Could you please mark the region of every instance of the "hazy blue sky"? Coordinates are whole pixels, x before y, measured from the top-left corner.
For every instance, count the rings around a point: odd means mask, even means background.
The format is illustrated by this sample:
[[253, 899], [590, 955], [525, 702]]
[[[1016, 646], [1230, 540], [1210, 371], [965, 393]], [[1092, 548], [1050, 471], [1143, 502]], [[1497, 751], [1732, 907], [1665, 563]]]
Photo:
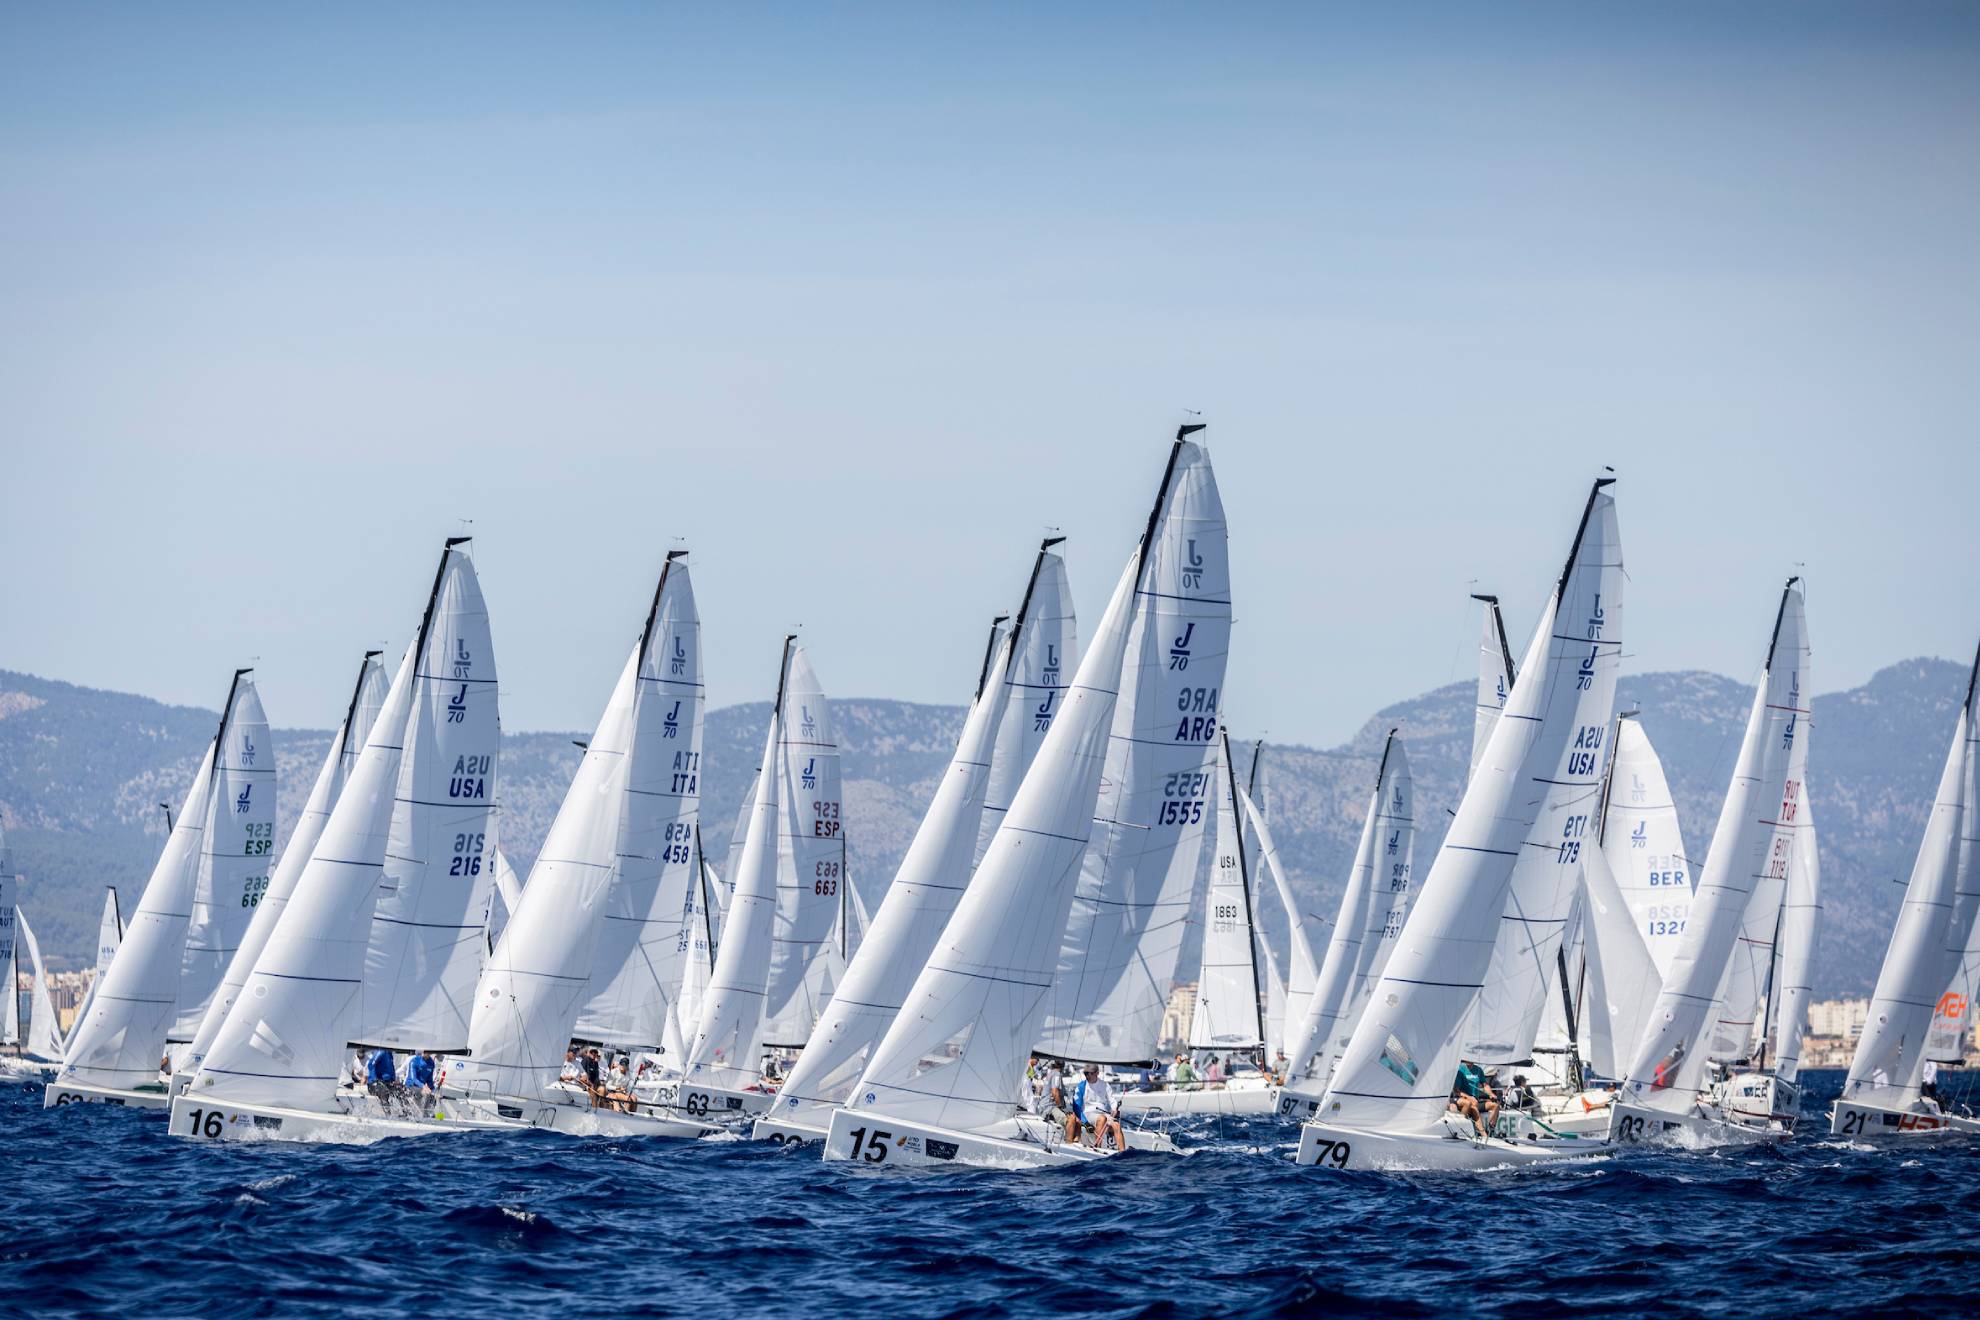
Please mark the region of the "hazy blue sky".
[[251, 656], [277, 724], [332, 723], [362, 646], [405, 644], [443, 537], [472, 517], [512, 728], [590, 727], [637, 628], [663, 553], [681, 537], [693, 552], [715, 702], [765, 698], [781, 633], [800, 623], [830, 693], [947, 702], [967, 696], [990, 614], [1014, 603], [1040, 530], [1063, 527], [1083, 623], [1091, 625], [1142, 521], [1182, 410], [1202, 409], [1231, 524], [1237, 623], [1226, 709], [1239, 732], [1332, 743], [1380, 705], [1470, 672], [1473, 584], [1501, 592], [1522, 635], [1560, 563], [1590, 475], [1613, 463], [1631, 581], [1626, 629], [1631, 667], [1754, 671], [1782, 578], [1805, 562], [1818, 691], [1853, 684], [1901, 656], [1969, 656], [1980, 631], [1980, 5], [1794, 5], [1363, 7], [984, 7], [355, 6], [203, 8], [8, 4], [0, 28], [0, 666], [211, 706]]

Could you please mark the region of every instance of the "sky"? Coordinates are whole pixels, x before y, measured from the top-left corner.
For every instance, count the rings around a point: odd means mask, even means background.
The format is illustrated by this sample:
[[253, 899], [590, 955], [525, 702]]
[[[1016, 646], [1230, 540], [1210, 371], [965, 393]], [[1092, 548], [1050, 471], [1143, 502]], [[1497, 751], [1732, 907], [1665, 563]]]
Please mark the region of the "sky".
[[1145, 520], [1175, 426], [1200, 414], [1229, 517], [1236, 620], [1224, 707], [1235, 732], [1328, 746], [1383, 705], [1470, 675], [1477, 632], [1469, 591], [1501, 594], [1518, 650], [1565, 555], [1591, 477], [1613, 465], [1627, 568], [1626, 664], [1753, 675], [1787, 574], [1806, 575], [1817, 692], [1852, 686], [1901, 657], [1969, 657], [1980, 634], [1980, 9], [1959, 5], [1056, 6], [104, 6], [15, 3], [0, 9], [0, 667], [215, 708], [236, 664], [253, 664], [273, 723], [326, 728], [340, 716], [360, 650], [404, 647], [446, 535], [472, 532], [512, 729], [590, 729], [637, 633], [664, 553], [691, 549], [713, 702], [768, 699], [783, 633], [800, 631], [829, 694], [959, 703], [973, 690], [988, 618], [1016, 605], [1038, 537], [1057, 528], [1089, 628]]

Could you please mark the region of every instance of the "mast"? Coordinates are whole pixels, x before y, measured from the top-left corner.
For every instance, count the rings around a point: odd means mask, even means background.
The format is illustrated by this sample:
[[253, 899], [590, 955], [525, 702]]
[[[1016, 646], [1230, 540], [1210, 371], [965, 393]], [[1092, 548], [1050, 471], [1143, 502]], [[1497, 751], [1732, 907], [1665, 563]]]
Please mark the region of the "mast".
[[353, 687], [342, 729], [342, 741], [338, 750], [340, 756], [349, 751], [349, 742], [357, 708], [371, 661], [383, 653], [379, 650], [366, 650], [364, 654], [358, 675]]
[[174, 822], [170, 805], [166, 803], [159, 803], [158, 805], [165, 815], [167, 827], [168, 837], [174, 828]]
[[1189, 435], [1206, 429], [1206, 424], [1192, 422], [1178, 427], [1165, 470], [1140, 545], [1141, 556], [1136, 568], [1136, 588], [1138, 592], [1148, 569], [1152, 541], [1171, 486], [1182, 443]]
[[1509, 687], [1517, 680], [1516, 665], [1505, 628], [1501, 611], [1499, 597], [1492, 594], [1473, 593], [1470, 598], [1490, 607], [1492, 620], [1499, 644], [1503, 663], [1507, 674]]
[[[991, 664], [993, 659], [1000, 626], [1009, 620], [1009, 615], [999, 615], [993, 619], [982, 662], [975, 698], [980, 699], [987, 684]], [[1028, 607], [1030, 593], [1028, 589], [1025, 602]], [[1034, 581], [1037, 574], [1034, 568]]]
[[1253, 755], [1247, 785], [1247, 794], [1251, 799], [1254, 806], [1259, 808], [1261, 816], [1263, 812], [1263, 804], [1259, 802], [1257, 797], [1262, 763], [1262, 738], [1254, 741]]
[[666, 584], [675, 560], [685, 558], [689, 553], [685, 548], [667, 552], [641, 635], [639, 656], [634, 672], [642, 672], [652, 639], [653, 628], [664, 594]]
[[1754, 1065], [1756, 1070], [1764, 1072], [1766, 1066], [1767, 1044], [1776, 1011], [1775, 983], [1778, 965], [1780, 935], [1787, 899], [1788, 889], [1784, 887], [1781, 906], [1777, 909], [1775, 929], [1770, 946], [1769, 967], [1764, 990], [1758, 1053]]
[[470, 541], [472, 537], [447, 537], [445, 541], [442, 554], [414, 644], [414, 671], [417, 675], [420, 658], [423, 654], [438, 594], [444, 579], [445, 570], [449, 556], [455, 547]]
[[1250, 874], [1244, 847], [1244, 835], [1234, 763], [1230, 755], [1228, 731], [1220, 729], [1227, 780], [1226, 791], [1230, 794], [1234, 850], [1238, 861], [1247, 935], [1247, 944], [1253, 984], [1253, 995], [1250, 1001], [1256, 1034], [1262, 1049], [1266, 1043], [1266, 1033], [1260, 1007], [1263, 995], [1254, 948], [1257, 938], [1250, 888]]
[[234, 673], [213, 742], [215, 754], [209, 773], [209, 784], [216, 782], [221, 766], [222, 750], [240, 680], [245, 675], [253, 673], [253, 668], [238, 668]]
[[697, 820], [693, 827], [698, 881], [702, 891], [701, 914], [704, 938], [708, 945], [711, 966], [715, 952], [715, 946], [712, 928], [711, 906], [713, 902], [712, 888], [708, 879], [707, 864]]
[[1042, 538], [1026, 588], [1012, 628], [1010, 657], [1006, 666], [1015, 665], [1020, 634], [1029, 616], [1029, 610], [1046, 555], [1053, 547], [1064, 542], [1067, 538], [1061, 536]]

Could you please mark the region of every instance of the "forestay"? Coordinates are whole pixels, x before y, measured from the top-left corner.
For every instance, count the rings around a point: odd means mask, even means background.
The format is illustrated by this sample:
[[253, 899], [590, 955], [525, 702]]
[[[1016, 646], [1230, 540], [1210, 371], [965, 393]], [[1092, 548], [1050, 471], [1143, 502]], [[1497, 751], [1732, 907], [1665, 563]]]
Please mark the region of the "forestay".
[[996, 739], [972, 863], [979, 862], [1063, 703], [1077, 660], [1077, 625], [1064, 560], [1054, 548], [1064, 542], [1064, 537], [1049, 537], [1042, 540], [1016, 617], [1020, 620], [1013, 639], [1017, 648], [1005, 669], [999, 688], [1004, 708], [996, 718]]
[[1482, 605], [1481, 634], [1478, 653], [1478, 674], [1469, 773], [1475, 773], [1491, 733], [1503, 711], [1514, 683], [1516, 670], [1505, 631], [1499, 599], [1496, 595], [1474, 594], [1471, 598]]
[[588, 997], [576, 1015], [576, 1035], [629, 1050], [662, 1046], [686, 965], [682, 937], [697, 865], [692, 843], [698, 825], [704, 703], [699, 620], [684, 550], [668, 556], [642, 638], [632, 748], [623, 795], [616, 876], [607, 890], [595, 954], [590, 958]]
[[[1687, 919], [1683, 939], [1639, 1042], [1631, 1052], [1624, 1089], [1629, 1100], [1672, 1112], [1688, 1112], [1701, 1087], [1707, 1056], [1704, 1038], [1718, 1017], [1718, 990], [1750, 907], [1761, 894], [1769, 935], [1792, 859], [1806, 754], [1806, 713], [1799, 705], [1808, 680], [1805, 631], [1798, 579], [1791, 579], [1783, 594], [1737, 763]], [[1738, 1037], [1742, 1049], [1752, 1013]]]
[[1967, 701], [1960, 707], [1924, 834], [1844, 1087], [1846, 1099], [1905, 1109], [1918, 1099], [1924, 1063], [1935, 1054], [1928, 1047], [1928, 1038], [1958, 954], [1948, 934], [1957, 913], [1963, 866], [1971, 868], [1973, 849], [1961, 841], [1974, 831], [1968, 818], [1971, 751], [1973, 747], [1971, 681]]
[[993, 1127], [1011, 1118], [1028, 1054], [1040, 1033], [1085, 849], [1091, 834], [1129, 636], [1153, 600], [1139, 593], [1143, 551], [1172, 538], [1174, 513], [1167, 498], [1173, 477], [1209, 461], [1186, 436], [1200, 427], [1179, 431], [1144, 539], [1125, 569], [1049, 732], [960, 902], [854, 1091], [854, 1108], [967, 1130]]
[[1326, 1094], [1323, 1118], [1346, 1125], [1408, 1132], [1431, 1131], [1440, 1125], [1457, 1067], [1460, 1029], [1486, 976], [1517, 859], [1535, 831], [1535, 821], [1554, 781], [1595, 773], [1605, 721], [1579, 722], [1583, 705], [1603, 666], [1616, 664], [1616, 626], [1621, 614], [1622, 560], [1613, 500], [1598, 479], [1585, 508], [1566, 566], [1545, 607], [1508, 702], [1380, 979], [1352, 1034]]
[[[693, 807], [698, 797], [699, 684], [698, 639], [691, 638], [693, 613], [685, 566], [675, 554], [668, 557], [651, 607], [520, 896], [517, 908], [480, 976], [470, 1029], [470, 1058], [457, 1072], [469, 1090], [534, 1099], [556, 1080], [584, 998], [589, 993], [614, 911], [650, 913], [663, 868], [686, 874], [692, 865]], [[673, 990], [648, 972], [644, 987], [629, 988], [619, 1022], [631, 1022], [645, 1034], [629, 1044], [659, 1047]], [[665, 962], [675, 962], [680, 902], [677, 891], [666, 935]], [[617, 892], [630, 884], [641, 891], [631, 905], [619, 902]]]
[[780, 658], [779, 679], [755, 786], [748, 801], [750, 812], [742, 847], [727, 877], [732, 888], [710, 978], [684, 1060], [684, 1074], [706, 1084], [741, 1087], [758, 1081], [766, 980], [777, 913], [779, 784], [777, 760], [795, 637], [785, 637]]
[[1251, 873], [1237, 799], [1239, 791], [1230, 755], [1228, 734], [1220, 731], [1215, 764], [1216, 844], [1205, 900], [1199, 980], [1187, 1044], [1195, 1050], [1252, 1050], [1266, 1043], [1260, 1014], [1260, 986], [1254, 956], [1254, 927], [1251, 898]]
[[243, 936], [179, 1066], [179, 1071], [196, 1071], [243, 988], [318, 841], [331, 812], [359, 758], [385, 697], [386, 679], [375, 650], [365, 652], [345, 713], [300, 816]]
[[74, 1027], [58, 1081], [125, 1089], [157, 1082], [167, 1031], [176, 1006], [185, 941], [214, 771], [215, 747], [210, 741], [186, 798], [132, 916], [122, 944], [91, 1003], [89, 1016]]
[[967, 886], [993, 754], [1002, 720], [1012, 716], [1005, 677], [1015, 656], [1012, 645], [1022, 646], [1025, 621], [1022, 615], [1009, 639], [999, 624], [992, 627], [986, 681], [980, 681], [950, 763], [870, 927], [818, 1025], [781, 1088], [774, 1116], [785, 1121], [820, 1123], [824, 1112], [848, 1099], [871, 1051], [891, 1024]]
[[1631, 912], [1660, 977], [1668, 973], [1683, 937], [1691, 900], [1691, 876], [1675, 805], [1659, 757], [1634, 713], [1625, 713], [1618, 722], [1601, 845], [1616, 883]]
[[500, 734], [496, 664], [487, 611], [471, 560], [456, 549], [445, 557], [419, 650], [387, 848], [365, 962], [357, 1041], [374, 1046], [459, 1052], [466, 1048], [474, 991], [486, 950], [485, 929], [493, 869], [486, 849], [497, 792], [497, 762]]
[[1211, 465], [1198, 447], [1185, 442], [1169, 477], [1165, 500], [1151, 517], [1146, 552], [1096, 813], [1096, 833], [1085, 857], [1053, 984], [1041, 1047], [1068, 1059], [1130, 1063], [1153, 1058], [1188, 921], [1206, 824], [1231, 620], [1225, 517]]

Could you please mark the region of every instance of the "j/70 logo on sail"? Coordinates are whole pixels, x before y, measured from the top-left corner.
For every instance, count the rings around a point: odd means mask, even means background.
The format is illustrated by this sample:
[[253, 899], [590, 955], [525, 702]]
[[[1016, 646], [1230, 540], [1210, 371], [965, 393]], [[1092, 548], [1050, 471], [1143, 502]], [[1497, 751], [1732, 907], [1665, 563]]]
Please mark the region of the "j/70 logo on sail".
[[1196, 538], [1187, 538], [1186, 566], [1181, 573], [1182, 586], [1186, 589], [1200, 589], [1204, 561], [1197, 550]]
[[244, 786], [241, 792], [236, 799], [235, 808], [237, 814], [247, 814], [250, 810], [250, 799], [252, 787], [251, 783]]
[[256, 749], [250, 734], [243, 733], [240, 761], [243, 766], [253, 766], [255, 758]]
[[680, 636], [676, 635], [673, 640], [674, 644], [672, 654], [669, 659], [669, 669], [671, 674], [677, 676], [684, 674], [686, 658], [683, 641]]
[[1056, 690], [1048, 691], [1045, 699], [1034, 709], [1034, 733], [1047, 732], [1053, 716]]
[[1046, 653], [1040, 677], [1042, 683], [1055, 686], [1060, 680], [1061, 664], [1057, 644], [1047, 642]]
[[472, 653], [462, 638], [457, 638], [456, 652], [453, 658], [453, 678], [462, 679], [470, 677], [472, 662]]
[[662, 736], [671, 739], [677, 736], [679, 725], [679, 715], [682, 702], [677, 699], [671, 709], [664, 718]]
[[462, 683], [458, 692], [449, 699], [446, 710], [446, 722], [450, 724], [464, 724], [466, 711], [467, 683]]
[[1170, 649], [1170, 669], [1176, 671], [1186, 670], [1191, 658], [1191, 643], [1193, 638], [1194, 622], [1187, 623], [1185, 633], [1175, 638]]

